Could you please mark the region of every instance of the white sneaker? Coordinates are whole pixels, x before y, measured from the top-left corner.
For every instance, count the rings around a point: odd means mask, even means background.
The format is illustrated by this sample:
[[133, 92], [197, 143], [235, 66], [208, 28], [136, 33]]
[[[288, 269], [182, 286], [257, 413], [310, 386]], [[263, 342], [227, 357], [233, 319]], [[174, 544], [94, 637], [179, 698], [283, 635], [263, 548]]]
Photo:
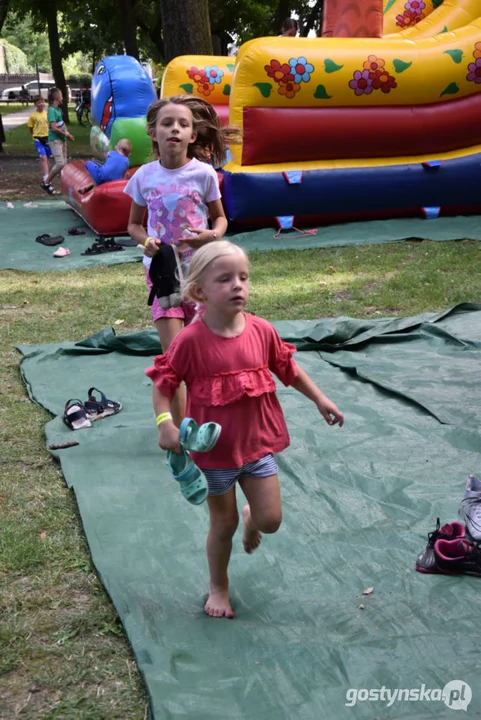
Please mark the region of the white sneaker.
[[460, 509], [460, 513], [464, 514], [464, 518], [467, 530], [473, 539], [477, 540], [481, 540], [481, 481], [474, 475], [470, 475], [467, 482], [466, 487]]

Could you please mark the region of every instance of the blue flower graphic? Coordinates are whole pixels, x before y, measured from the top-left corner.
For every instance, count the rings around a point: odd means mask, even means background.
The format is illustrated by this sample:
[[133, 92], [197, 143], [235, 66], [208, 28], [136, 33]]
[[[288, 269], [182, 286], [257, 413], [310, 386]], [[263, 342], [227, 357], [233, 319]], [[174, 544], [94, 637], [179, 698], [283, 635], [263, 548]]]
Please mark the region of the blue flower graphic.
[[294, 76], [294, 82], [298, 84], [302, 82], [309, 82], [311, 74], [314, 70], [314, 66], [312, 64], [308, 63], [306, 57], [300, 57], [296, 59], [295, 58], [289, 59], [289, 64], [291, 68], [291, 72]]
[[223, 71], [216, 66], [207, 66], [204, 68], [206, 73], [210, 84], [220, 84], [224, 75], [224, 71]]

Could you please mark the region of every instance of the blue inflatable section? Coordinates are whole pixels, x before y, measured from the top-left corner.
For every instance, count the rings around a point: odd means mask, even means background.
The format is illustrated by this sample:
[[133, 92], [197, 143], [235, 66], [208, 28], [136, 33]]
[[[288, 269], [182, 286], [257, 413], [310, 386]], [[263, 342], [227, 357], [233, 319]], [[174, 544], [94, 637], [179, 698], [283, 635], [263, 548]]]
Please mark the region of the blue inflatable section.
[[477, 205], [480, 201], [479, 189], [481, 181], [481, 153], [444, 161], [434, 167], [423, 163], [401, 165], [304, 171], [300, 183], [290, 183], [282, 171], [265, 173], [234, 173], [224, 170], [223, 193], [227, 213], [230, 220], [243, 220], [269, 217], [309, 215], [326, 213], [368, 211], [388, 210], [429, 207], [444, 208], [466, 205]]
[[151, 79], [144, 68], [134, 57], [124, 55], [108, 56], [98, 63], [95, 69], [92, 81], [91, 97], [92, 101], [91, 111], [94, 124], [99, 126], [109, 139], [113, 123], [118, 118], [137, 118], [144, 117], [150, 104], [156, 100], [157, 96]]

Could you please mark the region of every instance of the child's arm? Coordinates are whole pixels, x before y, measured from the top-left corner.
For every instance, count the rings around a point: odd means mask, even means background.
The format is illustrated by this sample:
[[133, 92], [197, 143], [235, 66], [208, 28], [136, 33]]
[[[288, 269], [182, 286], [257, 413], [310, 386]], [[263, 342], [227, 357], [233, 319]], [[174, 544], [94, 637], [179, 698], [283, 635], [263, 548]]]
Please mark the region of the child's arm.
[[[158, 445], [164, 450], [172, 450], [175, 452], [180, 452], [179, 435], [179, 430], [171, 419], [162, 421], [158, 427], [159, 431]], [[153, 405], [156, 418], [165, 413], [170, 413], [171, 407], [171, 402], [169, 398], [161, 394], [160, 390], [154, 384], [153, 389]]]
[[144, 254], [152, 258], [157, 252], [161, 241], [154, 238], [150, 238], [146, 245], [146, 241], [148, 236], [145, 228], [143, 224], [146, 210], [146, 207], [138, 204], [134, 201], [132, 202], [127, 231], [128, 230], [130, 236], [140, 245], [145, 246]]
[[219, 199], [207, 203], [212, 223], [212, 229], [206, 228], [202, 229], [190, 227], [188, 228], [189, 232], [195, 233], [197, 237], [193, 238], [186, 238], [187, 244], [196, 249], [207, 243], [221, 238], [225, 233], [227, 229], [227, 221], [222, 204], [221, 200]]
[[327, 398], [320, 390], [301, 367], [296, 362], [297, 375], [293, 382], [291, 383], [293, 387], [315, 403], [320, 413], [329, 425], [333, 425], [338, 424], [342, 427], [344, 420], [343, 414], [332, 401]]

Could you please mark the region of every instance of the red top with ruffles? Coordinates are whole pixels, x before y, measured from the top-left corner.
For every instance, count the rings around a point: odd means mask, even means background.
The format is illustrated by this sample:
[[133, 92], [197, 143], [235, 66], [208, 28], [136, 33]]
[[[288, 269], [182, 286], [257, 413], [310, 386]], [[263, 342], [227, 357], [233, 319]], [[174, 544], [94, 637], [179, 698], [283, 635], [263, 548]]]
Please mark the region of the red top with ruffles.
[[292, 356], [296, 349], [293, 345], [283, 342], [271, 324], [261, 318], [245, 313], [245, 328], [238, 336], [226, 338], [214, 333], [199, 319], [183, 329], [174, 340], [166, 353], [155, 358], [153, 366], [145, 370], [162, 394], [172, 399], [181, 382], [185, 381], [187, 388], [186, 416], [191, 417], [200, 425], [211, 420], [222, 425], [222, 431], [215, 447], [209, 453], [191, 453], [193, 460], [199, 467], [207, 469], [239, 468], [246, 463], [257, 460], [269, 453], [277, 453], [288, 447], [290, 441], [282, 410], [276, 395], [276, 386], [272, 371], [285, 386], [292, 384], [297, 374], [297, 366]]

